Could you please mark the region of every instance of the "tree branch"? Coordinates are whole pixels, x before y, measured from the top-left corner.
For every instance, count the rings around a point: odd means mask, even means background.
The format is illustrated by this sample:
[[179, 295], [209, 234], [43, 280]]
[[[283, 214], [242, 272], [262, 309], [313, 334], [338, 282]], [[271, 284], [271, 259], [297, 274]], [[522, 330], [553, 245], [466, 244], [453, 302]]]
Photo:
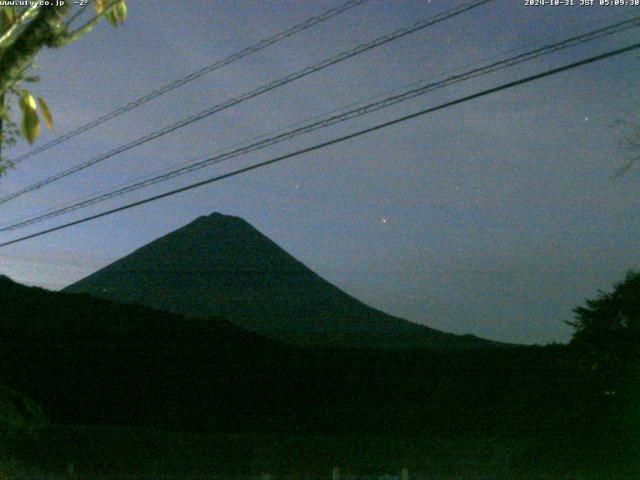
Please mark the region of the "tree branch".
[[87, 4], [83, 7], [78, 8], [76, 12], [70, 18], [66, 23], [67, 27], [70, 27], [75, 21], [77, 19], [85, 12], [86, 8], [84, 8], [89, 4], [91, 0], [87, 0]]
[[616, 171], [612, 178], [615, 180], [619, 179], [627, 173], [633, 168], [636, 163], [640, 162], [640, 156], [633, 158], [630, 160], [624, 165]]
[[38, 5], [34, 3], [34, 4], [22, 11], [13, 23], [0, 37], [0, 50], [5, 48], [9, 45], [3, 45], [13, 37], [17, 33], [18, 29], [37, 13]]
[[4, 92], [14, 83], [21, 73], [31, 65], [37, 54], [44, 46], [49, 46], [55, 38], [65, 33], [66, 29], [64, 18], [69, 11], [71, 3], [66, 1], [63, 6], [53, 7], [39, 7], [35, 18], [28, 24], [15, 41], [10, 49], [0, 52], [0, 94]]
[[71, 32], [60, 35], [54, 39], [51, 45], [53, 47], [61, 47], [67, 45], [76, 41], [84, 35], [92, 30], [95, 25], [103, 18], [112, 11], [112, 9], [122, 0], [112, 0], [109, 5], [93, 18], [77, 29]]

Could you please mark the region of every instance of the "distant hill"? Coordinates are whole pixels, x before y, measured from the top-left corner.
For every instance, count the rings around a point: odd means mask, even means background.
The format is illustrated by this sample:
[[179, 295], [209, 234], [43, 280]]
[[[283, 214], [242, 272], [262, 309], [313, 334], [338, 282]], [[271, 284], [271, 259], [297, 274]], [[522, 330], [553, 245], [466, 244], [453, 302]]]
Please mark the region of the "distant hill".
[[[284, 345], [244, 330], [223, 319], [214, 318], [194, 320], [136, 305], [122, 305], [87, 295], [66, 294], [21, 285], [0, 274], [0, 382], [29, 394], [57, 421], [99, 424], [199, 426], [218, 424], [223, 429], [251, 411], [256, 395], [262, 398], [264, 383], [279, 367], [282, 357], [290, 354]], [[273, 381], [273, 388], [289, 394], [286, 382]], [[269, 410], [270, 401], [264, 401], [264, 406]], [[253, 415], [247, 421], [255, 421]]]
[[193, 319], [137, 305], [119, 304], [84, 294], [70, 294], [23, 286], [0, 275], [0, 384], [21, 392], [40, 405], [52, 423], [170, 429], [184, 431], [307, 433], [382, 434], [475, 435], [553, 431], [563, 432], [568, 420], [580, 426], [610, 398], [597, 393], [600, 387], [570, 368], [572, 354], [566, 347], [532, 348], [500, 348], [437, 350], [425, 349], [403, 350], [315, 348], [291, 346], [251, 333], [219, 318]]
[[479, 348], [496, 344], [470, 335], [460, 336], [446, 333], [391, 316], [364, 304], [320, 277], [241, 218], [214, 213], [203, 217], [142, 247], [123, 258], [66, 288], [67, 292], [86, 293], [119, 302], [144, 305], [165, 311], [196, 317], [217, 316], [227, 318], [246, 329], [294, 344], [357, 347], [396, 348]]

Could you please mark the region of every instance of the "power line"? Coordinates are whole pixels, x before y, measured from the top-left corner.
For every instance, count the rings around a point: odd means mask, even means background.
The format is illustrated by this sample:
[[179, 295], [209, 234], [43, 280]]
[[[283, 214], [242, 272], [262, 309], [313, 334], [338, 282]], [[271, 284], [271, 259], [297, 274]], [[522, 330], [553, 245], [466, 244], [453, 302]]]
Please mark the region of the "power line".
[[[486, 56], [479, 60], [446, 70], [442, 74], [425, 79], [415, 80], [408, 84], [385, 91], [367, 99], [353, 102], [343, 107], [333, 109], [300, 121], [234, 143], [227, 148], [232, 149], [245, 145], [249, 142], [253, 143], [288, 131], [293, 128], [306, 125], [313, 121], [323, 118], [323, 115], [328, 115], [346, 111], [373, 101], [422, 85], [426, 81], [435, 81], [460, 72], [468, 68], [481, 65], [485, 62], [492, 62], [502, 58], [506, 55], [519, 52], [522, 48], [511, 48], [497, 54]], [[172, 172], [177, 167], [193, 165], [193, 160], [176, 165], [170, 166], [153, 172], [139, 175], [117, 185], [65, 203], [50, 207], [27, 220], [38, 220], [51, 213], [53, 217], [86, 206], [100, 202], [103, 195], [110, 194], [123, 188], [132, 186], [141, 181], [151, 180], [162, 174]], [[614, 27], [622, 26], [623, 22], [612, 24], [597, 29], [585, 35], [594, 35], [598, 32]], [[6, 227], [13, 230], [15, 220], [0, 224], [0, 233]], [[585, 36], [575, 36], [581, 28], [572, 28], [569, 33], [573, 36], [565, 41]], [[620, 19], [628, 16], [624, 14], [613, 15], [610, 19]], [[214, 156], [223, 153], [225, 149], [214, 150]], [[536, 46], [540, 48], [539, 43], [530, 42], [527, 46]], [[554, 39], [557, 43], [560, 37], [556, 34]], [[584, 40], [590, 41], [597, 37], [592, 37]], [[16, 228], [23, 226], [20, 219], [21, 226], [16, 224]], [[618, 33], [622, 29], [610, 33]], [[635, 17], [628, 21], [634, 22]], [[634, 24], [628, 28], [638, 26]]]
[[78, 172], [147, 142], [151, 141], [245, 101], [263, 94], [350, 58], [428, 27], [488, 3], [494, 0], [476, 0], [430, 18], [422, 20], [408, 27], [402, 28], [334, 56], [314, 65], [310, 66], [217, 105], [154, 132], [143, 137], [79, 164], [6, 196], [0, 198], [0, 205], [8, 202], [25, 194]]
[[13, 230], [42, 221], [131, 192], [138, 189], [221, 162], [249, 152], [258, 150], [305, 133], [378, 110], [440, 88], [481, 75], [514, 65], [555, 51], [616, 33], [640, 25], [640, 16], [629, 20], [598, 29], [589, 33], [577, 36], [490, 64], [486, 66], [405, 92], [359, 108], [312, 123], [303, 127], [294, 129], [281, 134], [205, 160], [189, 164], [184, 167], [131, 184], [72, 204], [66, 207], [50, 210], [45, 213], [20, 222], [1, 227], [0, 232]]
[[482, 66], [478, 68], [390, 96], [378, 101], [292, 129], [271, 137], [187, 165], [89, 198], [18, 222], [0, 227], [0, 232], [15, 230], [117, 197], [133, 191], [153, 185], [251, 152], [257, 151], [301, 135], [380, 110], [441, 88], [522, 63], [559, 50], [584, 43], [640, 26], [640, 15], [631, 19], [600, 28], [590, 32], [570, 38]]
[[74, 226], [83, 223], [171, 196], [251, 171], [336, 144], [376, 131], [428, 114], [527, 83], [612, 57], [640, 48], [640, 42], [635, 44], [592, 57], [560, 67], [484, 90], [476, 93], [407, 115], [346, 135], [265, 161], [204, 180], [176, 189], [90, 216], [28, 235], [9, 241], [0, 244], [3, 247]]
[[[276, 43], [299, 33], [371, 0], [350, 0], [339, 6], [328, 10], [319, 15], [310, 18], [286, 30], [264, 39], [253, 45], [245, 48], [221, 60], [215, 62], [189, 74], [179, 78], [111, 112], [73, 130], [54, 139], [47, 143], [13, 159], [12, 163], [16, 165], [25, 160], [75, 137], [131, 110], [139, 107], [173, 90], [183, 86], [205, 75], [237, 61], [245, 57], [258, 52]], [[83, 12], [85, 8], [80, 8], [71, 21]]]

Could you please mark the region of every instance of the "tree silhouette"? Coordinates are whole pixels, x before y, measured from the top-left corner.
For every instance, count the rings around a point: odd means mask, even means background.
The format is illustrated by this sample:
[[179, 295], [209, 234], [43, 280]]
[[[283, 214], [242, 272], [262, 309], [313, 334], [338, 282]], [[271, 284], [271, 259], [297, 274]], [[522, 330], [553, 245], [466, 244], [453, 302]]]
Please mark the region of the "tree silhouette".
[[625, 356], [632, 355], [637, 355], [640, 345], [640, 272], [629, 271], [626, 276], [625, 280], [614, 285], [614, 290], [610, 293], [600, 291], [598, 298], [586, 301], [586, 306], [574, 308], [575, 321], [567, 323], [575, 328], [571, 344], [590, 347], [601, 351]]
[[626, 112], [615, 124], [618, 129], [617, 135], [621, 147], [630, 154], [624, 165], [618, 169], [614, 176], [615, 179], [623, 176], [633, 168], [640, 160], [640, 116], [637, 109], [640, 108], [640, 104], [634, 103], [636, 110], [632, 112]]
[[597, 298], [586, 301], [586, 306], [574, 308], [575, 322], [566, 322], [576, 328], [571, 342], [574, 364], [574, 375], [584, 387], [583, 405], [578, 415], [585, 427], [582, 434], [586, 440], [583, 449], [591, 463], [604, 462], [622, 463], [632, 468], [640, 468], [640, 458], [637, 454], [640, 443], [640, 336], [640, 272], [629, 271], [622, 282], [616, 283], [612, 292], [600, 292]]

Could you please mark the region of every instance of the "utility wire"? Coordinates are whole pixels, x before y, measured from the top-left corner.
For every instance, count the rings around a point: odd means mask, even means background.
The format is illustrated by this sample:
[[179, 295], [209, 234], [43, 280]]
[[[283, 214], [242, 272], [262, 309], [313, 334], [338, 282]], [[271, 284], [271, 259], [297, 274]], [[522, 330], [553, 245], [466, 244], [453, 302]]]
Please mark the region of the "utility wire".
[[[335, 108], [313, 116], [304, 120], [293, 123], [277, 129], [268, 131], [249, 138], [238, 141], [229, 146], [228, 150], [239, 147], [248, 143], [253, 143], [287, 131], [293, 128], [301, 126], [322, 118], [328, 115], [346, 111], [353, 108], [391, 95], [421, 85], [426, 81], [435, 81], [476, 66], [499, 59], [507, 55], [519, 52], [521, 48], [511, 48], [490, 56], [486, 56], [481, 59], [456, 67], [449, 69], [438, 75], [429, 77], [425, 79], [415, 80], [410, 83], [377, 94], [364, 100], [353, 102], [343, 107]], [[35, 215], [39, 218], [44, 215], [91, 201], [95, 198], [138, 182], [142, 180], [149, 180], [180, 167], [193, 164], [192, 160], [177, 165], [167, 166], [149, 173], [141, 174], [115, 185], [76, 199], [41, 210]], [[4, 227], [13, 225], [16, 220], [0, 223], [0, 232]], [[627, 17], [626, 13], [611, 16], [610, 19], [619, 19]], [[574, 36], [582, 28], [572, 28], [569, 33]], [[217, 155], [225, 151], [223, 149], [214, 150], [213, 155]], [[527, 46], [539, 46], [540, 42], [531, 42]], [[561, 37], [556, 34], [553, 41], [557, 41]]]
[[476, 0], [430, 18], [422, 20], [408, 27], [400, 29], [327, 59], [317, 64], [310, 66], [217, 105], [145, 136], [129, 143], [118, 147], [106, 153], [86, 161], [6, 196], [0, 198], [0, 205], [92, 166], [126, 151], [172, 132], [250, 99], [258, 96], [304, 77], [367, 51], [438, 23], [490, 2], [494, 0]]
[[376, 125], [371, 127], [274, 158], [201, 181], [119, 207], [15, 239], [0, 244], [3, 247], [47, 234], [96, 219], [152, 202], [245, 173], [301, 155], [324, 148], [413, 119], [479, 98], [550, 76], [632, 51], [640, 47], [640, 43], [636, 43], [629, 46], [611, 51], [560, 67], [513, 81], [466, 96]]
[[526, 52], [459, 74], [451, 76], [439, 81], [420, 86], [366, 105], [304, 125], [242, 147], [202, 160], [187, 165], [89, 198], [12, 224], [0, 227], [0, 232], [10, 231], [18, 229], [117, 197], [133, 191], [153, 185], [248, 153], [259, 150], [304, 134], [380, 110], [441, 88], [445, 87], [525, 62], [573, 46], [618, 33], [627, 29], [640, 27], [640, 15], [633, 18]]
[[[12, 160], [14, 165], [67, 141], [131, 110], [139, 107], [173, 90], [183, 86], [192, 81], [252, 54], [260, 51], [278, 42], [283, 40], [343, 13], [370, 0], [350, 0], [340, 6], [330, 9], [317, 16], [312, 17], [286, 30], [264, 39], [229, 56], [173, 81], [107, 114], [56, 138]], [[83, 12], [85, 7], [80, 7], [72, 19], [72, 21]]]
[[258, 150], [298, 135], [383, 108], [408, 99], [452, 84], [536, 58], [542, 55], [631, 28], [640, 26], [640, 16], [632, 19], [605, 27], [579, 36], [569, 38], [560, 42], [542, 47], [465, 73], [448, 78], [442, 81], [423, 86], [363, 107], [313, 123], [302, 128], [295, 129], [265, 140], [201, 161], [187, 164], [187, 166], [162, 174], [149, 177], [139, 182], [122, 186], [71, 204], [67, 206], [50, 209], [34, 217], [16, 223], [0, 226], [0, 231], [10, 231], [86, 207], [171, 178], [253, 151]]

